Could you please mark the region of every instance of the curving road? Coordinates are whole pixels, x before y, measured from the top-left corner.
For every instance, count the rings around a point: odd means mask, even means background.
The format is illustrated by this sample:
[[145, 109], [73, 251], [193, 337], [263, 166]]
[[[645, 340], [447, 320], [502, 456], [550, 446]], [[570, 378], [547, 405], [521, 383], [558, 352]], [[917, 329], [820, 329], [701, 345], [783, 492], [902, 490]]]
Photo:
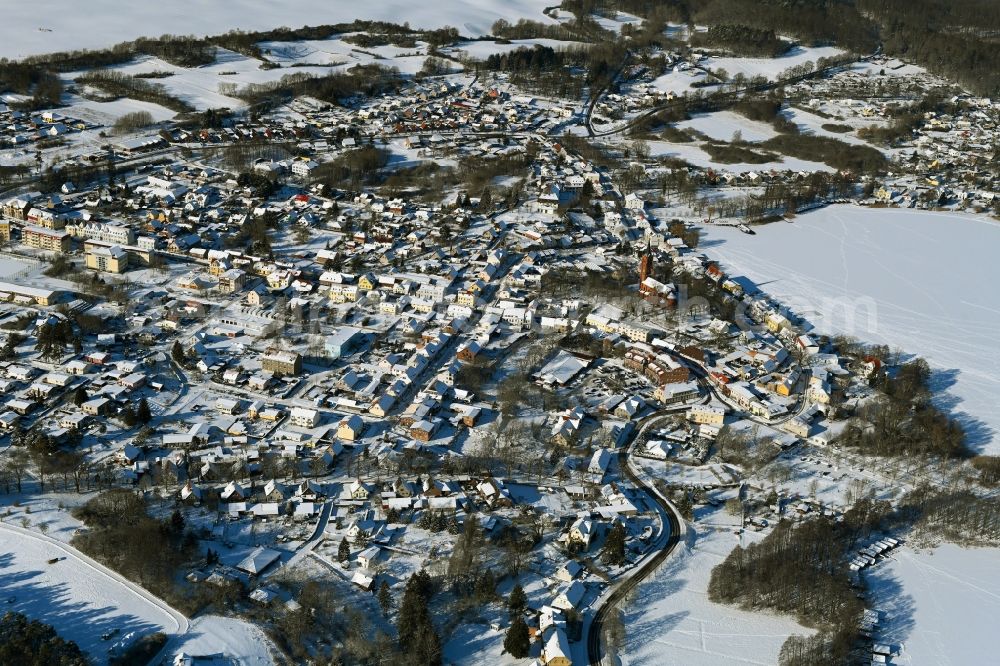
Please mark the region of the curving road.
[[[89, 557], [71, 546], [53, 537], [7, 523], [0, 522], [0, 543], [5, 541], [4, 532], [37, 541], [63, 554], [59, 557], [72, 561], [54, 565], [62, 568], [77, 566], [87, 569], [98, 575], [95, 580], [105, 579], [99, 592], [105, 595], [117, 584], [157, 610], [175, 626], [163, 626], [170, 638], [152, 663], [168, 653], [169, 647], [180, 637], [189, 633], [190, 623], [187, 617], [144, 588]], [[113, 603], [113, 595], [97, 598], [103, 604]], [[71, 601], [86, 603], [93, 601], [89, 598], [81, 599], [77, 598]], [[5, 538], [13, 544], [13, 539], [9, 536]], [[39, 566], [46, 566], [40, 562]]]
[[605, 653], [603, 642], [603, 623], [617, 607], [619, 603], [628, 593], [652, 574], [659, 565], [671, 554], [683, 535], [683, 520], [673, 505], [654, 488], [646, 483], [631, 467], [629, 457], [641, 434], [664, 416], [660, 414], [650, 418], [638, 431], [630, 445], [619, 453], [619, 469], [638, 489], [646, 494], [648, 498], [657, 504], [666, 520], [664, 527], [659, 536], [657, 545], [658, 550], [627, 578], [621, 581], [604, 600], [602, 604], [597, 610], [589, 626], [587, 640], [588, 662], [593, 665], [601, 664]]
[[[645, 482], [632, 468], [629, 460], [632, 450], [641, 439], [640, 435], [666, 416], [661, 412], [650, 417], [638, 429], [630, 445], [619, 453], [619, 467], [624, 476], [649, 498], [658, 505], [667, 522], [657, 541], [658, 550], [627, 578], [619, 583], [605, 599], [597, 610], [589, 626], [587, 640], [588, 662], [594, 666], [601, 664], [605, 654], [603, 643], [603, 623], [616, 608], [619, 602], [633, 589], [651, 575], [660, 564], [671, 554], [683, 535], [683, 520], [674, 506], [654, 488]], [[671, 356], [694, 373], [700, 385], [704, 387], [709, 395], [726, 404], [730, 404], [716, 389], [712, 382], [708, 380], [708, 374], [705, 369], [672, 352]], [[758, 423], [771, 426], [777, 425], [792, 418], [802, 411], [806, 404], [806, 400], [800, 400], [795, 409], [783, 417], [770, 422], [748, 414], [747, 418]]]

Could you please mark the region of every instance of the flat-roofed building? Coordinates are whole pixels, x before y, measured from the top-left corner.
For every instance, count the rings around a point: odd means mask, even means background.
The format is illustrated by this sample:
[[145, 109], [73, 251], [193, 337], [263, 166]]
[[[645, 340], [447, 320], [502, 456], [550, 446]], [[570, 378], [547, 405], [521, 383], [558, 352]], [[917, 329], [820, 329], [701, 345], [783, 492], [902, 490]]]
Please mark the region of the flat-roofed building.
[[14, 302], [47, 306], [55, 303], [64, 292], [50, 290], [24, 286], [6, 282], [0, 282], [0, 302]]
[[263, 357], [261, 363], [264, 371], [276, 374], [289, 375], [296, 375], [300, 373], [302, 369], [302, 359], [301, 355], [295, 352], [276, 350], [269, 350]]
[[87, 250], [86, 257], [86, 262], [87, 268], [103, 272], [114, 273], [116, 274], [126, 272], [129, 262], [129, 254], [119, 246], [106, 247], [98, 246], [92, 246]]
[[68, 252], [71, 246], [71, 236], [66, 232], [35, 226], [27, 226], [22, 231], [22, 243], [30, 247], [43, 250], [61, 253]]

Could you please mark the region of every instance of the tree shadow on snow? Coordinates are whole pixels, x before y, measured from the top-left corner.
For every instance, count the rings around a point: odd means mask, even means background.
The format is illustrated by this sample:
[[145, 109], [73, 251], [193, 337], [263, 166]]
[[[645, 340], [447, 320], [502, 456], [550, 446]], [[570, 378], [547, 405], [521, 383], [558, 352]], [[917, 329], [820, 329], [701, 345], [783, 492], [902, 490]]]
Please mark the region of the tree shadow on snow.
[[981, 453], [990, 443], [995, 435], [993, 429], [982, 420], [966, 411], [958, 409], [964, 400], [950, 391], [956, 384], [961, 373], [959, 369], [932, 369], [928, 383], [928, 387], [931, 391], [933, 404], [950, 417], [956, 420], [963, 428], [967, 447], [975, 453]]
[[904, 645], [915, 627], [915, 604], [913, 598], [904, 589], [900, 581], [885, 564], [868, 573], [868, 580], [872, 593], [872, 606], [880, 611], [878, 641], [885, 644]]
[[[101, 637], [106, 634], [113, 634], [116, 639], [130, 632], [135, 632], [135, 638], [161, 629], [161, 627], [125, 612], [110, 604], [111, 600], [97, 598], [80, 601], [78, 593], [75, 597], [66, 583], [43, 585], [37, 579], [45, 574], [41, 569], [15, 572], [0, 572], [0, 593], [4, 600], [5, 610], [23, 613], [30, 619], [37, 620], [52, 625], [63, 638], [76, 641], [80, 648], [89, 653], [96, 663], [103, 663], [106, 649], [115, 641], [104, 642]], [[6, 603], [9, 598], [15, 599], [12, 603]]]

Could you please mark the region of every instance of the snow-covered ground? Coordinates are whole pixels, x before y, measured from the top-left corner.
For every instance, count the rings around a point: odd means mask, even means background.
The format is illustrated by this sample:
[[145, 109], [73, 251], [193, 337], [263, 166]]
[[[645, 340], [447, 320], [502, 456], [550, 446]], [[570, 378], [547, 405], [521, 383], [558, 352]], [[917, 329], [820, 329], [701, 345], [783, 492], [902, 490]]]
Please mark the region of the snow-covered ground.
[[697, 70], [690, 70], [688, 71], [672, 71], [662, 75], [653, 80], [652, 85], [655, 89], [665, 92], [672, 92], [679, 95], [692, 90], [694, 82], [702, 81], [707, 78], [704, 72]]
[[538, 39], [512, 40], [506, 44], [480, 40], [463, 42], [444, 50], [449, 53], [461, 53], [476, 60], [484, 60], [491, 55], [508, 53], [519, 49], [532, 48], [537, 45], [544, 46], [557, 50], [562, 50], [589, 46], [585, 42], [564, 41], [542, 38]]
[[[145, 111], [150, 113], [153, 118], [154, 122], [161, 122], [173, 118], [177, 113], [157, 104], [126, 98], [105, 102], [99, 102], [85, 99], [75, 95], [67, 95], [64, 100], [68, 107], [65, 111], [66, 115], [78, 119], [100, 125], [113, 125], [116, 120], [126, 114]], [[107, 143], [106, 138], [99, 143]]]
[[[5, 608], [52, 625], [62, 637], [74, 641], [97, 661], [102, 660], [110, 643], [101, 639], [102, 634], [117, 630], [119, 637], [135, 631], [137, 636], [158, 631], [170, 634], [182, 633], [187, 630], [188, 621], [161, 601], [69, 547], [53, 539], [12, 526], [0, 524], [0, 594]], [[59, 561], [49, 564], [56, 557]]]
[[634, 15], [623, 12], [615, 12], [613, 16], [606, 17], [595, 15], [591, 17], [604, 29], [620, 35], [623, 25], [640, 26], [643, 19]]
[[[261, 61], [219, 48], [217, 60], [210, 65], [194, 68], [185, 68], [173, 65], [159, 58], [147, 57], [113, 68], [126, 74], [135, 75], [153, 71], [170, 72], [171, 76], [155, 80], [156, 84], [162, 85], [168, 93], [200, 109], [225, 107], [240, 108], [245, 103], [230, 94], [225, 86], [231, 86], [236, 90], [248, 85], [276, 81], [289, 74], [307, 74], [318, 75], [330, 73], [331, 60], [317, 57], [309, 62], [320, 62], [324, 66], [271, 69], [260, 69]], [[344, 56], [334, 62], [345, 68], [357, 64], [365, 64], [376, 61], [373, 56], [355, 53], [354, 57]], [[338, 44], [343, 52], [350, 52], [350, 46], [340, 40], [329, 40], [330, 48]], [[64, 75], [64, 79], [68, 84], [82, 73], [77, 72]], [[68, 109], [67, 115], [72, 115], [73, 111]], [[303, 45], [313, 43], [304, 41]]]
[[844, 51], [834, 47], [811, 47], [795, 46], [785, 54], [777, 58], [710, 57], [703, 65], [710, 70], [724, 69], [730, 77], [740, 73], [749, 78], [756, 76], [764, 76], [770, 79], [776, 79], [783, 72], [788, 69], [811, 61], [815, 64], [820, 58], [828, 58], [842, 55]]
[[236, 29], [257, 30], [350, 22], [356, 19], [381, 20], [423, 28], [456, 27], [462, 34], [473, 36], [488, 34], [495, 20], [504, 19], [513, 23], [522, 17], [552, 23], [542, 12], [549, 0], [440, 0], [436, 2], [412, 2], [408, 0], [376, 0], [359, 5], [348, 2], [330, 2], [326, 0], [285, 0], [279, 3], [260, 0], [173, 0], [169, 2], [130, 2], [126, 0], [92, 0], [84, 4], [67, 0], [40, 0], [36, 2], [4, 2], [4, 20], [0, 26], [0, 57], [17, 58], [51, 52], [101, 48], [143, 36], [155, 37], [164, 34], [212, 36]]
[[758, 227], [756, 236], [748, 236], [733, 228], [707, 226], [702, 248], [735, 276], [743, 275], [806, 318], [821, 332], [849, 334], [867, 342], [882, 343], [928, 359], [936, 371], [933, 379], [939, 404], [964, 422], [972, 448], [1000, 454], [1000, 410], [995, 409], [1000, 393], [1000, 357], [993, 342], [1000, 325], [1000, 309], [991, 289], [1000, 281], [1000, 264], [995, 259], [1000, 243], [1000, 223], [982, 216], [895, 209], [874, 209], [843, 205], [828, 207], [799, 216], [795, 221]]
[[730, 141], [736, 132], [740, 132], [743, 141], [752, 142], [763, 141], [777, 136], [778, 132], [770, 125], [763, 122], [751, 120], [740, 114], [728, 110], [704, 114], [697, 114], [689, 120], [676, 124], [679, 129], [692, 129], [705, 135], [711, 139], [722, 141]]
[[30, 272], [37, 268], [37, 262], [31, 261], [9, 256], [4, 256], [0, 258], [0, 280], [8, 280], [15, 279], [22, 275], [26, 272]]
[[188, 634], [170, 646], [171, 656], [182, 652], [197, 656], [221, 654], [241, 666], [270, 666], [274, 663], [270, 641], [259, 627], [240, 619], [211, 615], [196, 618], [192, 623]]
[[[792, 634], [809, 635], [812, 631], [797, 624], [792, 618], [757, 612], [747, 612], [731, 606], [716, 604], [708, 600], [707, 591], [712, 568], [722, 561], [738, 543], [732, 524], [734, 519], [719, 509], [698, 518], [705, 523], [690, 526], [686, 541], [677, 546], [677, 550], [657, 571], [655, 575], [637, 588], [634, 602], [628, 606], [623, 618], [627, 639], [621, 662], [622, 666], [651, 666], [665, 664], [683, 664], [687, 666], [732, 666], [750, 664], [776, 664], [781, 644]], [[761, 537], [755, 533], [744, 535], [744, 545]]]
[[870, 145], [850, 132], [833, 132], [823, 128], [823, 124], [846, 124], [856, 128], [870, 126], [878, 123], [868, 122], [860, 122], [856, 120], [849, 122], [838, 120], [827, 119], [805, 110], [793, 107], [783, 111], [783, 115], [795, 123], [801, 133], [837, 139], [851, 144]]
[[893, 661], [899, 664], [957, 664], [996, 663], [996, 619], [1000, 614], [1000, 577], [996, 574], [1000, 561], [1000, 548], [964, 549], [952, 544], [944, 544], [930, 551], [914, 552], [906, 548], [900, 550], [888, 564], [875, 568], [868, 577], [877, 601], [877, 607], [884, 612], [880, 642], [903, 646], [902, 654]]
[[653, 157], [663, 157], [667, 156], [681, 159], [695, 166], [736, 173], [767, 171], [772, 170], [833, 171], [832, 167], [820, 162], [805, 160], [787, 156], [780, 156], [779, 160], [760, 164], [744, 163], [720, 164], [695, 143], [672, 143], [664, 141], [648, 141]]

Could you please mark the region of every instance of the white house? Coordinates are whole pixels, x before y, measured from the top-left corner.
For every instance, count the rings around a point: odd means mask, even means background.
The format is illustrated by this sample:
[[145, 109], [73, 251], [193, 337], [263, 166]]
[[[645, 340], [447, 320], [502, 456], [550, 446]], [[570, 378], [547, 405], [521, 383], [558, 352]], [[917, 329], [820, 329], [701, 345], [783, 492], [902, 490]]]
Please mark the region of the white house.
[[298, 407], [293, 407], [290, 412], [290, 420], [293, 426], [308, 428], [314, 428], [320, 423], [320, 415], [318, 411], [313, 409]]

